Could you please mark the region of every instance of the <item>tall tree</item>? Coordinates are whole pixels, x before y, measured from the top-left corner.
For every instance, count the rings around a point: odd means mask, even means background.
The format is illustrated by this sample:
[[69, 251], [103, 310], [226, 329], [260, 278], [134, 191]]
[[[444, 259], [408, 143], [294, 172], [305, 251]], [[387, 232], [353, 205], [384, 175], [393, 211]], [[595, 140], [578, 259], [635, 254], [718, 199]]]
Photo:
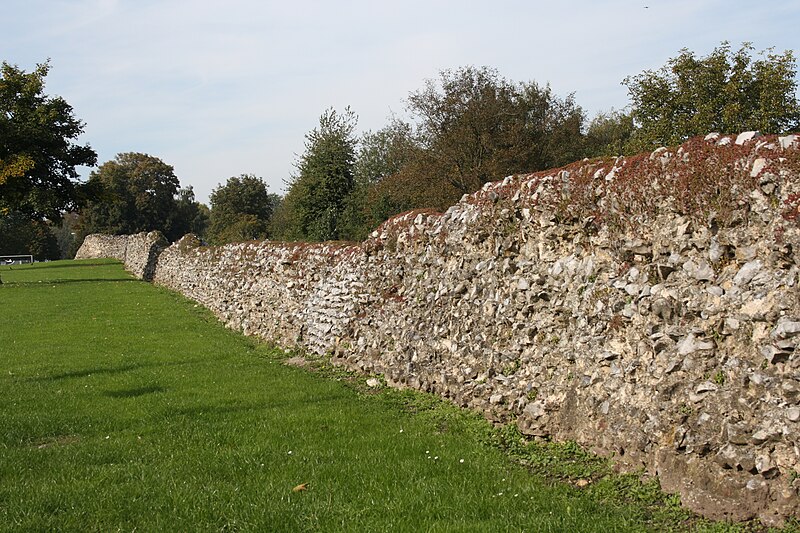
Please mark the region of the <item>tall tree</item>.
[[306, 135], [305, 151], [296, 164], [298, 174], [290, 181], [288, 191], [283, 203], [281, 220], [287, 225], [279, 230], [283, 238], [316, 241], [342, 239], [342, 215], [355, 184], [354, 173], [356, 142], [354, 133], [358, 117], [347, 107], [342, 114], [332, 109], [326, 110], [319, 119], [319, 125]]
[[201, 238], [205, 237], [210, 218], [210, 211], [207, 206], [196, 201], [192, 185], [178, 189], [175, 201], [175, 210], [172, 217], [170, 217], [166, 230], [165, 235], [170, 241], [174, 241], [189, 233], [194, 234]]
[[215, 244], [269, 238], [268, 227], [279, 197], [268, 192], [268, 187], [264, 180], [251, 174], [242, 174], [241, 176], [229, 178], [226, 183], [215, 188], [210, 195], [211, 211], [210, 215], [209, 240]]
[[73, 210], [84, 203], [89, 193], [80, 183], [76, 166], [95, 166], [97, 154], [87, 145], [76, 144], [75, 140], [83, 133], [84, 123], [74, 116], [72, 107], [61, 97], [44, 94], [45, 79], [50, 69], [49, 62], [38, 65], [32, 72], [28, 73], [4, 61], [0, 67], [0, 215], [15, 212], [32, 220], [48, 219], [57, 222], [65, 211]]
[[747, 42], [736, 52], [731, 50], [729, 43], [724, 42], [706, 57], [699, 58], [687, 49], [682, 49], [677, 57], [669, 59], [666, 65], [657, 70], [649, 70], [624, 79], [631, 99], [632, 117], [637, 127], [631, 142], [632, 149], [638, 151], [648, 150], [658, 146], [679, 144], [689, 137], [715, 131], [723, 133], [734, 133], [747, 130], [759, 130], [765, 133], [777, 133], [798, 129], [800, 125], [800, 107], [796, 94], [797, 85], [795, 60], [791, 50], [777, 55], [770, 49], [760, 52], [758, 60], [752, 58], [753, 47]]
[[119, 153], [115, 159], [102, 164], [97, 171], [91, 174], [88, 185], [100, 191], [98, 199], [90, 201], [82, 213], [81, 226], [83, 234], [98, 232], [116, 234], [128, 234], [146, 231], [159, 230], [169, 237], [177, 238], [170, 230], [173, 225], [177, 206], [176, 195], [180, 184], [172, 167], [156, 157], [144, 153]]
[[409, 111], [418, 119], [418, 136], [424, 148], [422, 161], [418, 163], [419, 169], [429, 176], [446, 180], [461, 194], [474, 192], [484, 183], [513, 173], [534, 171], [571, 162], [582, 153], [583, 112], [571, 95], [562, 100], [553, 94], [549, 86], [542, 87], [533, 82], [515, 84], [499, 76], [496, 70], [488, 68], [464, 67], [454, 71], [448, 70], [441, 72], [439, 80], [429, 80], [424, 89], [411, 93], [408, 100]]
[[382, 183], [398, 173], [416, 157], [420, 147], [414, 136], [412, 125], [394, 118], [386, 126], [375, 132], [369, 131], [363, 134], [360, 138], [353, 170], [354, 178], [354, 186], [346, 201], [340, 224], [340, 237], [346, 240], [361, 241], [382, 222], [391, 216], [412, 207], [412, 203], [396, 191], [389, 191]]

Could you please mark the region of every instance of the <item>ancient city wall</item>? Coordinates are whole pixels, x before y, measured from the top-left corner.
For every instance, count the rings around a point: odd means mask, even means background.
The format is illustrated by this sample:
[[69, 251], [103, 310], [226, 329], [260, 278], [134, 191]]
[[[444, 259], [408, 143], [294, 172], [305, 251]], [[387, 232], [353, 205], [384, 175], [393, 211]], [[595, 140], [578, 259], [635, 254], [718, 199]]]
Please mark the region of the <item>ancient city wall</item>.
[[711, 517], [741, 520], [757, 516], [770, 525], [800, 513], [800, 353], [800, 300], [798, 290], [800, 267], [800, 137], [759, 137], [750, 133], [736, 137], [712, 135], [638, 157], [583, 161], [559, 170], [506, 178], [464, 198], [445, 213], [411, 212], [388, 221], [362, 244], [295, 244], [255, 242], [205, 248], [191, 235], [163, 250], [138, 236], [127, 237], [150, 251], [119, 255], [120, 239], [93, 235], [80, 250], [81, 257], [113, 256], [138, 269], [143, 255], [158, 254], [152, 279], [204, 304], [229, 326], [290, 346], [333, 355], [333, 359], [355, 370], [383, 374], [389, 384], [434, 392], [497, 420], [514, 420], [526, 435], [575, 441], [599, 453], [612, 456], [621, 467], [657, 473], [665, 490], [680, 493], [683, 503]]
[[100, 257], [116, 258], [125, 264], [126, 269], [140, 279], [151, 280], [154, 272], [157, 259], [162, 249], [170, 245], [160, 232], [155, 231], [148, 233], [142, 233], [131, 235], [112, 235], [94, 234], [86, 236], [75, 258], [80, 259]]

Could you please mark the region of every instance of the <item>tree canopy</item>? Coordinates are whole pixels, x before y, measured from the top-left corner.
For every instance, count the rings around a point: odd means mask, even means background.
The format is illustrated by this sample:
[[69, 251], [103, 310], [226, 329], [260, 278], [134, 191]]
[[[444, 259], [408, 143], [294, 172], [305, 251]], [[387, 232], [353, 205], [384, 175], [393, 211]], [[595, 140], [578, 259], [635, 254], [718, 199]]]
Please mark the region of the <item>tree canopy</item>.
[[514, 83], [501, 77], [495, 69], [465, 67], [460, 69], [442, 71], [438, 80], [428, 80], [424, 88], [411, 93], [408, 100], [409, 111], [417, 120], [417, 136], [424, 150], [422, 168], [425, 174], [446, 180], [461, 194], [473, 192], [485, 183], [513, 173], [528, 172], [569, 163], [581, 153], [581, 128], [583, 124], [583, 112], [571, 95], [560, 100], [548, 86], [542, 87], [534, 82]]
[[189, 233], [194, 234], [201, 238], [205, 237], [209, 225], [210, 215], [210, 210], [206, 205], [196, 201], [193, 187], [190, 185], [179, 189], [176, 196], [175, 215], [173, 216], [167, 229], [168, 233], [167, 238], [173, 241]]
[[246, 240], [264, 239], [269, 237], [269, 223], [281, 197], [268, 193], [268, 187], [263, 179], [251, 174], [242, 174], [241, 176], [229, 178], [225, 185], [221, 185], [214, 189], [210, 196], [211, 210], [208, 237], [212, 243], [217, 244]]
[[90, 175], [88, 185], [99, 191], [97, 198], [89, 202], [81, 212], [82, 218], [81, 225], [83, 234], [98, 232], [114, 234], [130, 234], [145, 231], [160, 230], [170, 241], [179, 238], [187, 227], [186, 221], [180, 221], [176, 196], [179, 191], [179, 182], [172, 167], [156, 157], [141, 153], [130, 152], [118, 154], [115, 159], [103, 164]]
[[50, 68], [49, 63], [40, 64], [29, 74], [15, 66], [3, 62], [0, 66], [0, 213], [8, 214], [13, 211], [32, 220], [48, 219], [54, 221], [60, 220], [62, 213], [79, 207], [89, 198], [89, 192], [79, 181], [76, 166], [95, 166], [97, 154], [88, 145], [79, 145], [75, 141], [83, 133], [84, 124], [74, 116], [72, 107], [61, 97], [44, 94], [45, 80]]
[[771, 48], [761, 52], [756, 60], [752, 58], [753, 47], [746, 43], [735, 53], [726, 41], [705, 57], [698, 58], [692, 51], [684, 49], [657, 71], [649, 70], [624, 79], [631, 99], [631, 113], [636, 126], [629, 151], [649, 150], [656, 146], [679, 144], [690, 137], [711, 132], [732, 133], [750, 130], [758, 130], [764, 133], [779, 133], [800, 128], [800, 107], [796, 95], [797, 84], [795, 59], [791, 50], [777, 55]]
[[342, 217], [354, 185], [354, 167], [357, 142], [354, 133], [358, 117], [347, 107], [342, 114], [331, 108], [321, 115], [318, 126], [306, 134], [305, 151], [296, 164], [298, 173], [291, 181], [278, 218], [280, 225], [276, 225], [282, 238], [317, 241], [342, 239]]
[[16, 211], [0, 216], [0, 254], [5, 255], [28, 254], [33, 255], [36, 260], [48, 260], [61, 258], [58, 240], [47, 224], [41, 220], [33, 220]]

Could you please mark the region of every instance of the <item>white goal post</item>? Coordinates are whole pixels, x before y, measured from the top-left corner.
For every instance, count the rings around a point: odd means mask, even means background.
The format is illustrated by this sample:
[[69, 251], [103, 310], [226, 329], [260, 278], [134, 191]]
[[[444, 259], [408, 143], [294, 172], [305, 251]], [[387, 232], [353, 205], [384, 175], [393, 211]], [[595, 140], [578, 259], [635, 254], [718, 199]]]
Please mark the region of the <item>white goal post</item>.
[[33, 263], [33, 255], [0, 255], [0, 265], [19, 264], [29, 263]]

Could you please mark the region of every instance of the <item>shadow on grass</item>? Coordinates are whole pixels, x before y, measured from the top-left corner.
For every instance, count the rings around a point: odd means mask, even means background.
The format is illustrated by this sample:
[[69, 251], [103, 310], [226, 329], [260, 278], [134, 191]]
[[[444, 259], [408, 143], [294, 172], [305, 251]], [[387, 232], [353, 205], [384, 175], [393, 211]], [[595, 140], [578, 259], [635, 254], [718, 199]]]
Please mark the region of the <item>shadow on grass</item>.
[[316, 404], [327, 404], [341, 401], [341, 397], [337, 395], [328, 396], [302, 400], [296, 399], [254, 403], [221, 405], [215, 404], [206, 404], [176, 408], [167, 409], [164, 413], [166, 417], [186, 417], [193, 419], [205, 415], [223, 415], [236, 413], [255, 412], [266, 412], [270, 411], [283, 412], [289, 409], [296, 409], [302, 406], [306, 407]]
[[41, 269], [64, 268], [88, 267], [97, 266], [105, 266], [117, 264], [121, 264], [120, 261], [112, 259], [99, 259], [101, 260], [89, 261], [82, 260], [76, 261], [62, 261], [35, 263], [27, 265], [4, 265], [3, 270], [11, 270], [15, 269], [24, 270], [36, 270]]
[[54, 279], [30, 281], [9, 281], [3, 282], [3, 286], [24, 286], [37, 285], [58, 284], [96, 282], [139, 282], [140, 280], [133, 278], [121, 277], [119, 278], [108, 278], [58, 279]]
[[110, 375], [122, 373], [141, 368], [144, 365], [136, 364], [127, 365], [113, 368], [94, 368], [77, 371], [66, 372], [54, 375], [29, 378], [29, 381], [43, 382], [46, 381], [57, 381], [66, 379], [87, 377], [95, 374]]
[[148, 386], [131, 389], [111, 391], [105, 391], [103, 394], [108, 397], [115, 398], [133, 398], [143, 396], [149, 394], [166, 392], [167, 388], [157, 385], [152, 385]]
[[117, 367], [97, 367], [88, 369], [65, 372], [58, 374], [43, 376], [30, 377], [25, 380], [27, 381], [39, 382], [56, 381], [67, 379], [88, 377], [92, 375], [111, 375], [148, 368], [171, 367], [205, 363], [206, 359], [188, 359], [183, 360], [154, 363], [137, 363], [129, 364]]

